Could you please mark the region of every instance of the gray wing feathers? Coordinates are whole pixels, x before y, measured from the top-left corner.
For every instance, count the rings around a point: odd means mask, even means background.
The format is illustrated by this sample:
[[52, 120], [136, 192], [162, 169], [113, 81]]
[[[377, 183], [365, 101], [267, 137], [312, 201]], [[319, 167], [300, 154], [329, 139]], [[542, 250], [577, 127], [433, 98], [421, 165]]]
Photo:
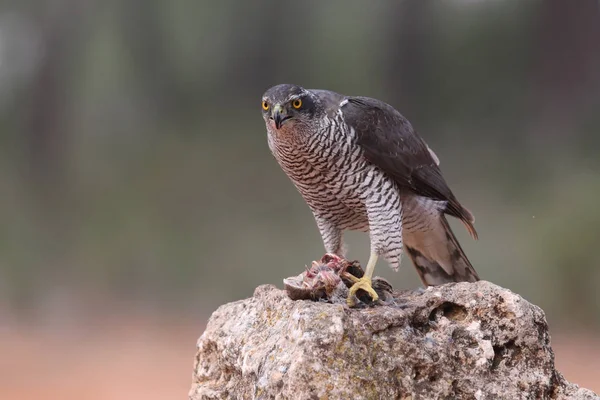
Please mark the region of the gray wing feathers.
[[395, 180], [401, 188], [406, 188], [418, 195], [447, 203], [443, 213], [459, 218], [465, 225], [472, 237], [477, 238], [477, 234], [473, 224], [474, 218], [470, 212], [460, 204], [446, 183], [438, 166], [439, 160], [426, 144], [415, 132], [410, 122], [391, 106], [378, 100], [362, 97], [349, 97], [347, 104], [343, 107], [343, 111], [346, 123], [355, 130], [357, 143], [362, 149], [367, 160], [378, 167]]

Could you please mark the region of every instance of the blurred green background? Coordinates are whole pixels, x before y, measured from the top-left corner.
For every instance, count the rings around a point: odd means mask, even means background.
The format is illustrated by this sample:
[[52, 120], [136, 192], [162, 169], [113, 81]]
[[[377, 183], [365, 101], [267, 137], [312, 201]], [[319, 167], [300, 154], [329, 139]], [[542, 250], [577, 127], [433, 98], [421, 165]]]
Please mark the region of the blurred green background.
[[[102, 315], [151, 315], [154, 322], [176, 317], [194, 321], [198, 335], [207, 316], [221, 303], [250, 296], [257, 285], [270, 282], [281, 287], [283, 278], [297, 273], [325, 252], [310, 211], [270, 154], [260, 110], [260, 97], [269, 86], [284, 82], [379, 98], [395, 106], [408, 118], [441, 159], [442, 172], [460, 200], [475, 214], [480, 240], [473, 243], [459, 224], [452, 224], [481, 278], [509, 288], [545, 309], [552, 329], [568, 332], [576, 327], [597, 336], [600, 319], [600, 208], [600, 7], [597, 0], [561, 1], [406, 0], [402, 1], [276, 1], [23, 0], [0, 4], [0, 319], [3, 326], [65, 327], [93, 323]], [[408, 258], [398, 274], [381, 262], [376, 270], [397, 288], [414, 288], [420, 284]], [[368, 237], [350, 233], [350, 257], [367, 261]], [[187, 344], [191, 366], [194, 337]]]

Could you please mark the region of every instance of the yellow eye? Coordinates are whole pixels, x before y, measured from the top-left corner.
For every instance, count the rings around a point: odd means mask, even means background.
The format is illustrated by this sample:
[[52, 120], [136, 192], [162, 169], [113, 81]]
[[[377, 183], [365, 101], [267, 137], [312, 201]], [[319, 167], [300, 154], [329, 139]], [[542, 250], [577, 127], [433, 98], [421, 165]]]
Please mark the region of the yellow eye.
[[265, 100], [264, 102], [263, 100], [262, 105], [263, 110], [267, 111], [268, 109], [269, 111], [269, 107], [270, 107], [268, 103]]
[[296, 99], [292, 102], [292, 106], [296, 109], [299, 109], [302, 105], [302, 101], [300, 99]]

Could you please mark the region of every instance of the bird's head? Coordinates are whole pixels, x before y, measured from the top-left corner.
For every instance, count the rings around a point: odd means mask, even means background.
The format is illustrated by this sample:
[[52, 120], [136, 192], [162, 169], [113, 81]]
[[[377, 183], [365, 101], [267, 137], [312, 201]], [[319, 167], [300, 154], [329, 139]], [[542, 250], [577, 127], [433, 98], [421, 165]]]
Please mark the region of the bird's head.
[[310, 127], [314, 121], [319, 109], [318, 98], [308, 90], [296, 85], [290, 84], [282, 84], [269, 88], [263, 95], [261, 105], [264, 119], [268, 130], [272, 132], [277, 131], [287, 131], [294, 129]]

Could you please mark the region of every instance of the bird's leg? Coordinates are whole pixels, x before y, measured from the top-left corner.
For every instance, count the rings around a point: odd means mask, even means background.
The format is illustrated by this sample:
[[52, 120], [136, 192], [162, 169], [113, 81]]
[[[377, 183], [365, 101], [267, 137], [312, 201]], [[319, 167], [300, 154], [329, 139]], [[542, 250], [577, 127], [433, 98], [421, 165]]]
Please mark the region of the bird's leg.
[[351, 275], [347, 275], [354, 283], [349, 290], [349, 294], [347, 300], [347, 304], [351, 307], [355, 305], [355, 295], [357, 291], [361, 289], [367, 292], [375, 302], [378, 300], [378, 295], [372, 287], [372, 277], [378, 257], [377, 252], [371, 251], [370, 257], [366, 269], [365, 273], [362, 278], [357, 278]]
[[372, 278], [378, 257], [382, 256], [387, 260], [392, 262], [398, 259], [402, 244], [402, 210], [400, 204], [399, 198], [397, 198], [397, 202], [391, 201], [387, 203], [380, 203], [379, 197], [374, 197], [367, 200], [366, 205], [369, 225], [370, 243], [370, 257], [364, 275], [351, 286], [347, 300], [347, 304], [352, 307], [355, 303], [355, 295], [357, 291], [361, 289], [367, 292], [374, 302], [378, 300], [378, 295], [372, 287]]
[[326, 252], [344, 258], [345, 256], [345, 248], [343, 242], [342, 230], [337, 227], [332, 221], [315, 213], [314, 216], [322, 238]]

